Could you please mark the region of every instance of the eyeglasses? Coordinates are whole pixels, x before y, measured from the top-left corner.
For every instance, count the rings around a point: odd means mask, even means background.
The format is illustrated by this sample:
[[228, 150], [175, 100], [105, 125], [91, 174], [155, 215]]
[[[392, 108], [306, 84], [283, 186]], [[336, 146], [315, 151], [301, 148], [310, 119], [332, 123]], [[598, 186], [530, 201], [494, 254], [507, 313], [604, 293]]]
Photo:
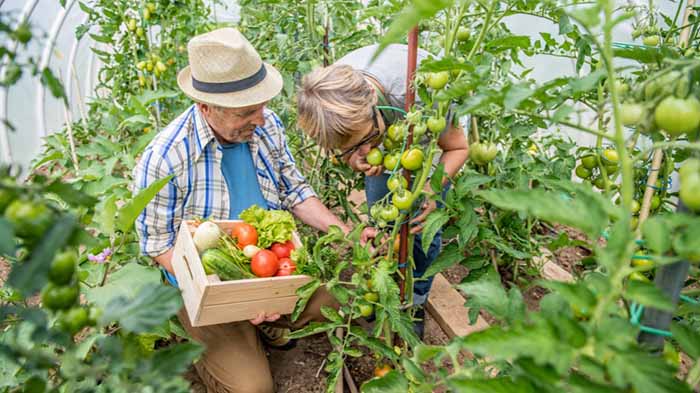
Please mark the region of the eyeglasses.
[[379, 127], [378, 123], [377, 114], [378, 110], [375, 106], [373, 109], [373, 114], [372, 118], [373, 122], [373, 130], [356, 144], [353, 146], [341, 152], [334, 155], [335, 158], [340, 161], [346, 156], [352, 154], [364, 145], [370, 143], [374, 145], [378, 145], [381, 141], [382, 132]]

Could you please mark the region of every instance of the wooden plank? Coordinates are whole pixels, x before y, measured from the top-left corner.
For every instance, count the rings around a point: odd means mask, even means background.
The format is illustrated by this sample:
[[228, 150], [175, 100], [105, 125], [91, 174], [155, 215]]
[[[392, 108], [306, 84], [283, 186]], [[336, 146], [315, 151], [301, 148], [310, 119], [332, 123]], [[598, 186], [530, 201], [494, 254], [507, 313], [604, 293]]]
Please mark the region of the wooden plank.
[[[182, 222], [180, 229], [180, 234], [177, 242], [182, 248], [185, 259], [188, 263], [188, 271], [192, 274], [185, 277], [187, 278], [191, 278], [200, 291], [203, 291], [209, 282], [207, 278], [198, 253], [191, 235], [190, 234], [190, 228], [187, 222]], [[180, 278], [176, 276], [179, 282]]]
[[541, 256], [536, 256], [532, 259], [535, 264], [539, 266], [541, 276], [548, 280], [563, 282], [573, 282], [574, 278], [571, 273], [552, 261], [553, 254], [546, 248], [540, 248]]
[[298, 288], [312, 280], [309, 276], [301, 275], [294, 275], [290, 276], [246, 279], [231, 281], [224, 281], [216, 283], [208, 283], [206, 295], [202, 303], [207, 306], [231, 303], [237, 303], [246, 301], [280, 297], [293, 296]]
[[[182, 242], [178, 239], [176, 243], [171, 261], [176, 278], [178, 281], [178, 286], [181, 292], [186, 310], [191, 323], [197, 320], [197, 316], [199, 311], [203, 292], [200, 288], [195, 285], [187, 262], [185, 258]], [[180, 232], [179, 237], [185, 236], [185, 232]]]
[[426, 306], [427, 310], [438, 323], [446, 334], [451, 338], [462, 336], [484, 330], [490, 326], [480, 315], [474, 325], [470, 325], [468, 315], [469, 309], [464, 306], [465, 300], [463, 296], [452, 286], [442, 274], [437, 274], [434, 279]]
[[268, 314], [277, 313], [284, 315], [292, 312], [297, 300], [297, 296], [290, 296], [280, 298], [241, 302], [242, 303], [231, 303], [209, 306], [203, 306], [197, 319], [191, 324], [194, 326], [202, 326], [237, 321], [249, 320], [255, 318], [259, 312], [264, 311]]
[[555, 263], [551, 261], [548, 261], [543, 265], [541, 273], [543, 277], [549, 280], [555, 281], [568, 282], [573, 282], [574, 280], [573, 276], [567, 271], [560, 266]]

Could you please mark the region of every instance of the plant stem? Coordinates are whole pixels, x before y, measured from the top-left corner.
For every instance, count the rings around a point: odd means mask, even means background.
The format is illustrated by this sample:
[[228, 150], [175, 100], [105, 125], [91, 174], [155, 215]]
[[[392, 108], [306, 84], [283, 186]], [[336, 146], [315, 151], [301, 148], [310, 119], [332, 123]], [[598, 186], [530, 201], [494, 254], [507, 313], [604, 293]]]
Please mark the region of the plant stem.
[[500, 2], [494, 0], [491, 5], [486, 14], [485, 21], [484, 19], [483, 26], [478, 37], [473, 46], [470, 52], [466, 58], [467, 63], [476, 52], [484, 38], [487, 32], [491, 26], [490, 22], [492, 18], [496, 8]]
[[604, 38], [603, 46], [601, 52], [608, 75], [608, 89], [610, 93], [615, 134], [614, 140], [621, 163], [622, 183], [621, 187], [622, 205], [629, 211], [631, 208], [633, 197], [633, 169], [631, 159], [627, 152], [620, 115], [620, 106], [618, 94], [615, 87], [616, 76], [613, 63], [614, 57], [612, 46], [612, 37], [614, 2], [608, 0], [603, 2], [604, 7], [605, 21], [603, 26]]

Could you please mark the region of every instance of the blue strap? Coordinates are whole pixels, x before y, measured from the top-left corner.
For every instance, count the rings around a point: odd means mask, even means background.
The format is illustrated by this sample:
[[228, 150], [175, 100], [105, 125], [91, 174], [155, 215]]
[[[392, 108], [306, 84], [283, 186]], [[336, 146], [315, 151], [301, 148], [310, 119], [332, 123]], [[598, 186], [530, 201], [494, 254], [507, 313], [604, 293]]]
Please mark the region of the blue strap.
[[179, 289], [179, 288], [176, 277], [169, 272], [165, 269], [161, 267], [161, 270], [165, 278], [168, 282], [168, 283], [174, 287]]

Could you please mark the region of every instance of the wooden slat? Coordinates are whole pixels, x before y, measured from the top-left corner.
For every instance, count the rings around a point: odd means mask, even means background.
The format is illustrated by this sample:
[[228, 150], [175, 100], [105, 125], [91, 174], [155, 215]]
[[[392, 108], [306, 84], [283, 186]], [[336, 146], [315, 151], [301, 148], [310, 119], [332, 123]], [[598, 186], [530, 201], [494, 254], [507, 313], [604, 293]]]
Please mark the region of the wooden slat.
[[[198, 253], [191, 235], [190, 234], [190, 228], [187, 222], [182, 222], [180, 229], [181, 235], [178, 240], [181, 246], [191, 274], [191, 277], [197, 287], [203, 291], [209, 281], [207, 278]], [[180, 279], [178, 276], [178, 283]]]
[[181, 231], [178, 236], [171, 261], [176, 278], [178, 282], [178, 286], [181, 292], [186, 310], [191, 323], [197, 320], [198, 313], [200, 308], [203, 290], [195, 285], [188, 263], [185, 258], [185, 252], [182, 238], [187, 236], [186, 231]]
[[290, 314], [293, 310], [298, 296], [290, 296], [273, 299], [275, 300], [266, 299], [255, 301], [249, 301], [238, 303], [232, 303], [208, 306], [204, 306], [200, 312], [197, 320], [192, 323], [193, 326], [202, 326], [237, 321], [249, 320], [255, 318], [259, 312], [264, 311], [269, 314], [275, 313], [286, 314]]
[[426, 306], [427, 310], [438, 323], [446, 334], [451, 338], [459, 336], [463, 336], [489, 328], [488, 324], [480, 315], [474, 325], [470, 325], [468, 315], [469, 309], [464, 306], [465, 300], [463, 296], [452, 286], [442, 274], [437, 274], [434, 279]]
[[303, 285], [309, 282], [311, 278], [304, 275], [295, 275], [291, 276], [247, 279], [232, 281], [224, 281], [216, 283], [208, 283], [206, 295], [203, 301], [204, 305], [208, 306], [231, 303], [236, 303], [253, 300], [291, 296], [295, 295], [296, 290]]

